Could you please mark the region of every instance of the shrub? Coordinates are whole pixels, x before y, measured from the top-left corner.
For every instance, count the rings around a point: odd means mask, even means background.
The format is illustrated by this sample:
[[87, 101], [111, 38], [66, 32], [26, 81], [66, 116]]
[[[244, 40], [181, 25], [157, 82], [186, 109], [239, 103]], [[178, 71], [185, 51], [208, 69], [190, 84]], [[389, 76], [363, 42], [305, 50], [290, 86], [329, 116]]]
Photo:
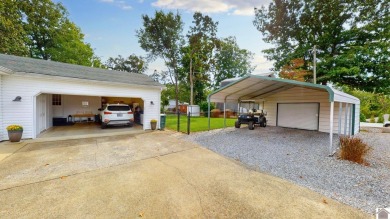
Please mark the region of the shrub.
[[371, 115], [369, 123], [370, 122], [371, 123], [375, 123], [375, 119], [374, 115]]
[[357, 137], [341, 136], [340, 137], [340, 159], [347, 160], [361, 164], [369, 165], [368, 164], [364, 158], [372, 149], [372, 148], [365, 143], [364, 144], [363, 140]]
[[366, 122], [366, 116], [362, 113], [360, 113], [360, 122]]
[[377, 123], [384, 123], [384, 119], [383, 114], [381, 114], [378, 116], [378, 120]]
[[[208, 110], [208, 102], [204, 101], [205, 102], [201, 102], [199, 105], [202, 112], [207, 112]], [[215, 108], [213, 103], [210, 103], [210, 110], [213, 110]]]
[[211, 117], [216, 118], [218, 118], [221, 112], [219, 109], [214, 109], [212, 110], [211, 111]]
[[[199, 106], [200, 106], [201, 111], [203, 112], [205, 117], [208, 117], [208, 112], [207, 114], [208, 110], [208, 102], [204, 101], [206, 102], [201, 102]], [[210, 103], [210, 110], [211, 112], [214, 108], [215, 110], [215, 106], [214, 103]]]

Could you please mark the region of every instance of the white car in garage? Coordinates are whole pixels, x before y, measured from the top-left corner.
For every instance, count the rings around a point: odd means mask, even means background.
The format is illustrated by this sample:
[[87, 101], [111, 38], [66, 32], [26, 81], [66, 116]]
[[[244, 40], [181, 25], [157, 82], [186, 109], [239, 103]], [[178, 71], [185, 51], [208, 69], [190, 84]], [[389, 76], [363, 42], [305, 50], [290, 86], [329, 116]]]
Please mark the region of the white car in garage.
[[134, 120], [134, 116], [130, 106], [126, 104], [108, 104], [103, 107], [104, 108], [98, 109], [101, 111], [100, 114], [101, 128], [103, 129], [107, 127], [109, 125], [127, 125], [131, 127], [133, 124]]

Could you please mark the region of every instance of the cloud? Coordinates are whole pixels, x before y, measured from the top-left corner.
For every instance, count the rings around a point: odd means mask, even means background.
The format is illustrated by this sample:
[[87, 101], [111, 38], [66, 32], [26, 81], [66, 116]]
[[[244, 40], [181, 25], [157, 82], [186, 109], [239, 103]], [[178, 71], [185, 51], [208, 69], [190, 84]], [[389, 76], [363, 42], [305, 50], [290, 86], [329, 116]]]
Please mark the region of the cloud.
[[107, 3], [114, 5], [124, 10], [128, 10], [132, 9], [132, 5], [131, 7], [130, 5], [125, 2], [127, 1], [121, 0], [100, 0], [100, 2]]
[[254, 58], [253, 64], [257, 67], [256, 68], [253, 73], [254, 74], [268, 73], [272, 71], [269, 69], [273, 68], [273, 62], [268, 60], [262, 55], [258, 55], [256, 54]]
[[191, 0], [158, 0], [154, 2], [153, 1], [152, 6], [160, 8], [169, 9], [177, 9], [189, 11], [193, 12], [195, 11], [199, 11], [203, 13], [226, 13], [235, 15], [246, 16], [250, 16], [254, 15], [254, 8], [257, 7], [268, 4], [271, 0], [249, 0], [245, 1], [239, 0], [199, 0], [195, 1]]

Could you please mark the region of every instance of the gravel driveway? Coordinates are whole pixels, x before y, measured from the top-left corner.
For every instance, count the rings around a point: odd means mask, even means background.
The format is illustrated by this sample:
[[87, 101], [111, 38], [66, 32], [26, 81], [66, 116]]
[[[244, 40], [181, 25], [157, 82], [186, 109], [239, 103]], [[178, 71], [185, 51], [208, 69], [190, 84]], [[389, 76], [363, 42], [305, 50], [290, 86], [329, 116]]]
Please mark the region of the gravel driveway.
[[245, 126], [240, 129], [228, 128], [221, 130], [197, 133], [184, 137], [216, 152], [239, 161], [258, 171], [267, 172], [295, 183], [309, 188], [322, 194], [372, 214], [374, 214], [375, 208], [390, 206], [390, 133], [362, 133], [358, 135], [374, 149], [368, 158], [370, 166], [363, 166], [346, 161], [340, 160], [336, 157], [328, 157], [328, 134], [314, 131], [308, 131], [275, 127], [257, 128], [253, 131], [249, 131]]

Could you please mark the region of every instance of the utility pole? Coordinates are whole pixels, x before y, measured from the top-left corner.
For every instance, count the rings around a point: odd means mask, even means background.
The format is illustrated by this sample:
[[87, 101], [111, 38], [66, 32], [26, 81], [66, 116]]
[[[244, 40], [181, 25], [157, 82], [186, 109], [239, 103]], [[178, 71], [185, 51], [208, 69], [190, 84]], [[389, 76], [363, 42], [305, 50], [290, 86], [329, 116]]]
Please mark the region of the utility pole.
[[313, 50], [313, 83], [316, 84], [316, 45], [314, 45]]
[[192, 62], [192, 57], [191, 55], [190, 64], [190, 105], [193, 105], [193, 77]]

